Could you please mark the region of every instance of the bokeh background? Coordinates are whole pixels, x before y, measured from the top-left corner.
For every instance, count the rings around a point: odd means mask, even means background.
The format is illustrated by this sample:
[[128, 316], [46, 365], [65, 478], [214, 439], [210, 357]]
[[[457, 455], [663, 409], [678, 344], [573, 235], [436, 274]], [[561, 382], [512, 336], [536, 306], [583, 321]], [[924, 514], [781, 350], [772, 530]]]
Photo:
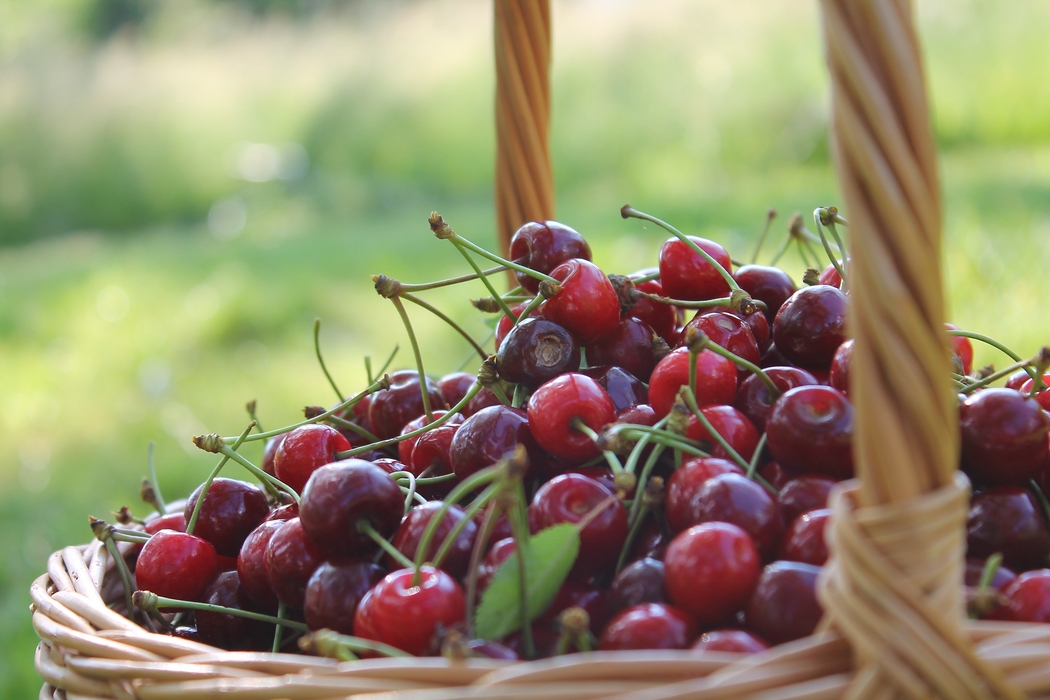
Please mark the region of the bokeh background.
[[[380, 272], [413, 282], [464, 272], [459, 255], [429, 235], [425, 217], [437, 208], [461, 235], [494, 247], [492, 185], [494, 151], [491, 7], [485, 0], [380, 1], [201, 0], [0, 0], [0, 631], [0, 698], [29, 698], [37, 693], [27, 589], [55, 548], [88, 541], [87, 515], [105, 516], [125, 503], [144, 514], [136, 496], [151, 440], [166, 496], [184, 496], [214, 464], [189, 443], [200, 432], [239, 433], [246, 423], [245, 401], [256, 398], [266, 428], [295, 422], [306, 404], [329, 404], [334, 398], [313, 356], [311, 327], [318, 316], [326, 359], [345, 392], [364, 386], [364, 356], [378, 364], [400, 342], [399, 366], [411, 357], [393, 309], [373, 293], [368, 275]], [[839, 201], [826, 142], [827, 89], [815, 2], [795, 0], [748, 2], [554, 0], [553, 147], [559, 218], [587, 235], [603, 268], [624, 273], [653, 264], [663, 233], [617, 216], [626, 201], [723, 244], [747, 260], [768, 207], [780, 212], [760, 261], [767, 261], [785, 233], [788, 214]], [[946, 215], [945, 249], [952, 318], [959, 326], [993, 335], [1025, 356], [1050, 340], [1046, 271], [1050, 265], [1050, 4], [1040, 1], [917, 0], [941, 154]], [[454, 370], [469, 357], [466, 345], [416, 309], [411, 309], [431, 374]], [[464, 301], [482, 289], [470, 286], [428, 294], [429, 299], [484, 337], [485, 320]], [[804, 265], [793, 251], [783, 261], [798, 280]], [[978, 363], [1004, 361], [979, 347]]]

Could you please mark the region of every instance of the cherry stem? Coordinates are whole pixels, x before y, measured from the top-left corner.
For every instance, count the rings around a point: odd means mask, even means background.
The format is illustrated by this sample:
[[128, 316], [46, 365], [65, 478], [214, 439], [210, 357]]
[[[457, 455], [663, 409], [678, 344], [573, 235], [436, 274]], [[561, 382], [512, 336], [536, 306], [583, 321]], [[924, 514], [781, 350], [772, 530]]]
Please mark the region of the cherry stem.
[[434, 567], [440, 568], [455, 542], [467, 525], [472, 522], [477, 513], [497, 496], [501, 486], [497, 484], [490, 484], [470, 505], [464, 512], [464, 517], [458, 521], [446, 536], [435, 554], [431, 562]]
[[436, 237], [449, 240], [459, 247], [469, 250], [509, 269], [517, 271], [541, 281], [547, 280], [554, 282], [554, 278], [518, 263], [506, 259], [481, 247], [453, 231], [450, 227], [437, 212], [433, 212], [429, 219], [429, 224]]
[[463, 409], [477, 394], [483, 386], [479, 383], [475, 382], [461, 401], [442, 415], [436, 418], [428, 424], [416, 430], [356, 448], [335, 453], [336, 460], [346, 459], [374, 450], [380, 450], [425, 433], [442, 426]]
[[286, 612], [286, 605], [283, 601], [279, 601], [277, 614], [278, 622], [275, 626], [274, 637], [271, 651], [275, 654], [279, 652], [281, 646], [283, 633], [283, 625], [281, 621], [285, 620]]
[[1014, 363], [979, 380], [970, 382], [959, 388], [958, 392], [962, 394], [968, 394], [985, 387], [997, 380], [1009, 375], [1020, 369], [1027, 369], [1033, 366], [1032, 360], [1023, 360]]
[[[779, 397], [782, 392], [765, 370], [714, 342], [709, 341], [702, 347], [731, 361], [737, 366], [758, 376], [763, 383], [767, 386], [773, 400]], [[692, 388], [692, 382], [690, 386]]]
[[786, 252], [791, 243], [794, 238], [790, 232], [785, 237], [780, 247], [774, 255], [770, 262], [770, 266], [775, 266], [780, 259]]
[[114, 563], [120, 576], [124, 590], [127, 608], [126, 615], [129, 619], [134, 620], [134, 608], [132, 594], [135, 588], [130, 573], [114, 539], [114, 528], [103, 520], [88, 518], [95, 538], [101, 540]]
[[[731, 307], [736, 300], [732, 297], [723, 297], [705, 300], [688, 300], [674, 299], [664, 296], [637, 290], [638, 295], [642, 297], [662, 304], [691, 309], [701, 309], [725, 306]], [[764, 310], [766, 305], [759, 300], [751, 299], [751, 303], [754, 303], [756, 307]]]
[[689, 237], [671, 225], [653, 216], [637, 210], [626, 204], [621, 210], [621, 217], [626, 218], [635, 218], [651, 222], [663, 228], [675, 236], [714, 267], [726, 282], [732, 291], [739, 289], [739, 285], [728, 270], [722, 267], [708, 252], [704, 250]]
[[289, 495], [297, 505], [300, 503], [300, 498], [297, 492], [278, 478], [267, 473], [252, 463], [240, 454], [232, 449], [229, 445], [223, 444], [218, 451], [227, 456], [235, 461], [252, 473], [264, 483], [283, 491]]
[[690, 343], [688, 348], [689, 352], [689, 375], [688, 386], [691, 393], [695, 396], [696, 391], [697, 369], [696, 364], [702, 347], [697, 347], [696, 344]]
[[510, 308], [474, 260], [467, 250], [460, 246], [456, 240], [453, 240], [454, 247], [458, 250], [471, 267], [473, 268], [484, 285], [499, 306], [503, 314], [512, 321], [516, 320]]
[[691, 411], [711, 438], [720, 445], [729, 457], [746, 472], [749, 470], [749, 464], [741, 456], [718, 431], [714, 429], [708, 418], [704, 415], [698, 406], [693, 391], [687, 387], [683, 387], [678, 394], [685, 402]]
[[[638, 462], [645, 447], [651, 440], [651, 434], [647, 433], [640, 437], [631, 451], [625, 464], [624, 468], [626, 472], [634, 473]], [[659, 430], [667, 423], [669, 416], [665, 416], [656, 423], [653, 428]], [[624, 424], [628, 426], [633, 424]]]
[[990, 588], [991, 584], [1003, 561], [1003, 555], [997, 551], [988, 557], [983, 568], [979, 583], [978, 590], [982, 592], [986, 591]]
[[137, 590], [132, 597], [135, 606], [149, 613], [155, 613], [161, 608], [173, 608], [209, 612], [220, 614], [226, 614], [278, 625], [283, 625], [289, 628], [305, 632], [309, 631], [306, 623], [288, 619], [282, 619], [266, 614], [212, 604], [170, 598], [157, 595], [149, 591]]
[[[798, 236], [795, 240], [799, 255], [802, 259], [804, 264], [807, 268], [811, 268], [819, 272], [819, 257], [816, 257], [812, 249], [806, 246], [810, 245]], [[815, 260], [810, 257], [812, 255], [816, 258]]]
[[499, 517], [503, 511], [499, 501], [495, 500], [489, 505], [474, 543], [469, 564], [469, 572], [466, 583], [466, 611], [465, 615], [466, 627], [466, 635], [471, 638], [474, 634], [474, 609], [477, 592], [478, 572], [482, 559], [487, 551], [489, 542]]
[[[393, 361], [400, 349], [400, 344], [395, 344], [395, 347], [394, 347], [384, 363], [378, 371], [377, 374], [380, 378], [383, 376]], [[374, 383], [379, 380], [371, 380], [370, 384]]]
[[[947, 329], [948, 336], [953, 336], [964, 337], [985, 343], [999, 350], [1008, 356], [1016, 362], [1021, 362], [1022, 358], [1017, 354], [1004, 345], [989, 336], [970, 331]], [[1042, 385], [1042, 380], [1037, 370], [1033, 367], [1028, 366], [1023, 368], [1033, 380], [1033, 382]]]
[[[822, 244], [831, 262], [841, 279], [841, 285], [843, 293], [848, 291], [848, 278], [842, 265], [839, 261], [837, 254], [833, 252], [829, 241], [823, 230], [822, 221], [828, 217], [828, 210], [825, 208], [817, 208], [813, 214], [816, 229]], [[836, 234], [836, 240], [839, 245], [839, 249], [842, 250], [842, 244]], [[829, 229], [834, 225], [829, 221]]]
[[635, 278], [631, 278], [631, 280], [635, 285], [642, 284], [649, 281], [658, 281], [660, 278], [660, 271], [656, 271], [646, 275]]
[[490, 385], [489, 388], [496, 396], [505, 406], [511, 406], [511, 401], [503, 390], [497, 382]]
[[320, 346], [319, 337], [321, 322], [321, 318], [316, 318], [314, 324], [314, 346], [317, 359], [324, 374], [332, 388], [341, 402], [345, 402], [345, 397], [337, 386], [324, 361]]
[[351, 636], [339, 634], [331, 630], [325, 629], [303, 635], [298, 642], [300, 649], [306, 652], [343, 661], [357, 660], [356, 652], [373, 652], [387, 657], [412, 658], [411, 655], [395, 647], [379, 642]]
[[[576, 416], [572, 419], [571, 424], [572, 428], [588, 437], [596, 446], [601, 446], [601, 436], [595, 431], [585, 424], [581, 417]], [[616, 454], [609, 450], [602, 449], [602, 452], [609, 466], [615, 474], [624, 472], [624, 468]]]
[[418, 375], [424, 413], [428, 421], [433, 421], [433, 411], [431, 406], [423, 362], [419, 346], [409, 317], [399, 296], [395, 295], [389, 298], [399, 313], [405, 327], [415, 359]]
[[519, 565], [519, 610], [523, 645], [526, 658], [531, 660], [535, 657], [536, 651], [528, 611], [527, 574], [526, 548], [530, 546], [529, 529], [527, 523], [527, 508], [521, 507], [526, 501], [523, 485], [519, 477], [514, 485], [514, 493], [513, 510], [509, 518], [513, 537], [516, 547], [516, 555]]
[[443, 312], [427, 302], [412, 294], [407, 292], [401, 291], [398, 296], [426, 309], [435, 315], [459, 333], [474, 349], [479, 354], [483, 360], [487, 358], [487, 354], [468, 332], [467, 332], [457, 323]]
[[[369, 520], [363, 518], [357, 521], [356, 526], [357, 532], [367, 535], [370, 538], [382, 549], [395, 560], [404, 568], [413, 568], [413, 562], [389, 542], [378, 532], [373, 527]], [[415, 581], [413, 585], [419, 585], [419, 581]]]
[[631, 506], [631, 511], [629, 515], [630, 528], [627, 539], [621, 551], [616, 568], [617, 574], [625, 563], [638, 529], [648, 510], [648, 506], [644, 504], [643, 494], [652, 471], [662, 453], [667, 447], [657, 444], [649, 455], [639, 477], [635, 492], [636, 496]]
[[151, 535], [142, 531], [136, 530], [129, 530], [110, 526], [111, 530], [112, 538], [116, 541], [138, 543], [146, 543], [151, 539]]
[[425, 291], [475, 280], [482, 276], [486, 276], [506, 271], [510, 268], [504, 265], [500, 265], [483, 271], [468, 274], [428, 283], [408, 284], [402, 283], [401, 290], [411, 292]]
[[249, 415], [250, 420], [255, 421], [255, 427], [259, 432], [263, 432], [263, 430], [257, 416], [257, 404], [255, 398], [246, 403], [246, 409]]
[[404, 515], [409, 512], [414, 502], [418, 502], [425, 505], [428, 501], [416, 492], [417, 482], [415, 475], [410, 472], [404, 471], [399, 473], [408, 475], [409, 486], [405, 487], [400, 483], [401, 479], [395, 479], [398, 483], [399, 488], [406, 496], [404, 507]]
[[333, 426], [349, 430], [372, 442], [378, 441], [379, 438], [365, 428], [354, 422], [336, 415], [328, 417], [327, 422]]
[[522, 311], [519, 315], [514, 324], [516, 326], [531, 315], [545, 299], [542, 295], [536, 295]]
[[525, 402], [527, 389], [521, 384], [515, 384], [511, 406], [516, 409], [520, 409]]
[[624, 424], [621, 426], [615, 426], [609, 430], [616, 435], [622, 435], [626, 440], [639, 439], [645, 435], [651, 435], [652, 442], [699, 457], [707, 457], [711, 455], [699, 448], [698, 443], [676, 435], [668, 431], [654, 428], [649, 426], [629, 424]]
[[1040, 486], [1035, 480], [1030, 480], [1029, 485], [1031, 490], [1040, 504], [1047, 518], [1050, 519], [1050, 502]]
[[757, 468], [763, 451], [767, 441], [767, 436], [766, 432], [763, 432], [756, 446], [754, 453], [746, 471], [746, 476], [750, 479], [755, 479], [757, 475]]
[[751, 264], [756, 264], [761, 249], [768, 235], [772, 221], [777, 217], [777, 211], [771, 207], [767, 212], [764, 224], [758, 240], [756, 242], [755, 248], [751, 260]]
[[148, 470], [150, 477], [150, 481], [153, 491], [153, 505], [158, 508], [158, 512], [162, 515], [166, 513], [166, 505], [162, 495], [157, 476], [154, 457], [155, 445], [154, 441], [150, 441], [148, 449]]
[[[192, 535], [197, 522], [209, 489], [214, 480], [230, 458], [224, 455], [213, 469], [205, 481], [195, 504], [194, 509], [188, 522], [185, 529], [186, 534]], [[236, 450], [255, 426], [256, 422], [252, 420], [242, 434], [234, 444], [233, 450]]]

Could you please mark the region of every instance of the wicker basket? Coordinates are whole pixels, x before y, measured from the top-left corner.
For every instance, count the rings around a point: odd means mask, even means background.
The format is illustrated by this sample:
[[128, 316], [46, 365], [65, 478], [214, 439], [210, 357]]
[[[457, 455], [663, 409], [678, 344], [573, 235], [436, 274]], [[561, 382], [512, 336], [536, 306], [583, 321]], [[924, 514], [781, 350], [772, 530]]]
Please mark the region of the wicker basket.
[[[939, 256], [941, 223], [938, 176], [919, 51], [908, 0], [822, 0], [827, 57], [832, 81], [833, 152], [853, 231], [851, 335], [855, 338], [851, 391], [857, 414], [854, 450], [858, 479], [834, 490], [828, 540], [832, 555], [820, 578], [819, 593], [826, 615], [818, 634], [756, 655], [684, 652], [597, 652], [522, 663], [432, 658], [340, 662], [292, 655], [230, 652], [146, 631], [121, 615], [124, 593], [106, 549], [98, 542], [53, 553], [46, 572], [32, 585], [33, 622], [40, 639], [35, 664], [45, 682], [40, 698], [335, 698], [374, 693], [424, 699], [476, 697], [523, 698], [933, 698], [1050, 697], [1050, 625], [966, 622], [960, 582], [969, 486], [958, 472], [957, 403], [949, 380]], [[497, 217], [505, 241], [520, 222], [553, 216], [553, 190], [548, 152], [550, 23], [548, 0], [496, 0], [497, 114]]]

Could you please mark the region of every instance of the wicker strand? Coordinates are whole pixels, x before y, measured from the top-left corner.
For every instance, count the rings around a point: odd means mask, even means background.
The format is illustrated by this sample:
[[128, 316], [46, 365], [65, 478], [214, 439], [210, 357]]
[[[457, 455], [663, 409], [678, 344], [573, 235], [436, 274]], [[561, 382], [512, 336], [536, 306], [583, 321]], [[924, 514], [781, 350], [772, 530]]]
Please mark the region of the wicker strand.
[[497, 86], [496, 107], [497, 155], [495, 179], [497, 225], [502, 250], [508, 253], [510, 237], [517, 228], [529, 221], [551, 219], [554, 214], [554, 188], [548, 141], [550, 114], [549, 72], [551, 33], [549, 0], [495, 0], [495, 47]]

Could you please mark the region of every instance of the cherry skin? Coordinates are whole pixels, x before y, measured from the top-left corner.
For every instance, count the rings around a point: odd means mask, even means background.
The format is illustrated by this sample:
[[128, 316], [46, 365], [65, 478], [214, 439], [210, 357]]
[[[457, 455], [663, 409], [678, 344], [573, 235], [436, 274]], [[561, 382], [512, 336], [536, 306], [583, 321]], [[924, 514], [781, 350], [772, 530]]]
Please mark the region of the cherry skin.
[[185, 532], [186, 526], [186, 519], [183, 512], [178, 512], [160, 516], [148, 521], [144, 526], [145, 532], [152, 535], [163, 529], [168, 529], [180, 532]]
[[1018, 487], [999, 487], [975, 494], [972, 498], [967, 525], [967, 557], [984, 559], [997, 552], [1003, 555], [1005, 565], [1015, 571], [1023, 571], [1047, 566], [1050, 561], [1050, 532], [1041, 510], [1032, 494]]
[[[701, 413], [710, 423], [715, 432], [725, 440], [735, 452], [749, 463], [760, 440], [759, 431], [744, 414], [729, 405], [702, 406]], [[695, 416], [690, 416], [685, 435], [689, 439], [703, 442], [710, 445], [709, 454], [714, 457], [728, 458], [729, 454], [714, 438]]]
[[742, 470], [734, 463], [722, 458], [709, 457], [689, 460], [673, 472], [666, 485], [665, 498], [665, 509], [668, 525], [674, 533], [680, 532], [700, 522], [697, 499], [704, 484], [714, 476], [731, 473], [742, 475]]
[[591, 366], [612, 365], [624, 369], [642, 382], [648, 382], [656, 362], [653, 351], [653, 331], [647, 324], [637, 318], [627, 317], [622, 320], [611, 334], [586, 348], [587, 361]]
[[352, 560], [343, 562], [326, 562], [320, 565], [310, 578], [306, 589], [303, 612], [310, 630], [331, 629], [342, 634], [353, 635], [353, 622], [358, 605], [365, 594], [383, 578], [386, 572], [381, 566], [370, 562]]
[[772, 559], [779, 547], [785, 528], [777, 503], [764, 487], [740, 474], [727, 473], [714, 476], [703, 484], [696, 498], [696, 513], [699, 518], [696, 524], [716, 521], [737, 525], [751, 536], [762, 558], [767, 561]]
[[662, 603], [643, 603], [623, 610], [611, 620], [600, 637], [598, 645], [598, 650], [686, 649], [696, 636], [696, 623], [686, 610]]
[[[431, 521], [444, 504], [440, 501], [429, 501], [412, 509], [403, 520], [390, 542], [399, 551], [410, 559], [415, 560], [424, 532]], [[474, 521], [468, 521], [453, 543], [440, 568], [455, 578], [460, 579], [466, 575], [478, 528]], [[465, 515], [462, 508], [452, 505], [444, 515], [425, 554], [425, 561], [432, 562], [443, 542]], [[388, 555], [383, 560], [388, 567], [396, 567], [396, 561]]]
[[[451, 444], [460, 426], [447, 424], [423, 434], [417, 442], [413, 450], [409, 471], [418, 477], [423, 476], [434, 477], [453, 473], [451, 454]], [[418, 486], [417, 490], [427, 499], [439, 497], [450, 491], [456, 481], [445, 482]]]
[[842, 278], [838, 271], [832, 263], [829, 263], [820, 274], [818, 278], [818, 283], [821, 285], [826, 285], [841, 289]]
[[[959, 360], [962, 370], [961, 374], [968, 375], [973, 371], [973, 363], [974, 351], [972, 343], [969, 338], [962, 336], [950, 336], [950, 342], [952, 351]], [[945, 328], [949, 330], [959, 330], [958, 327], [950, 323], [945, 323]]]
[[828, 556], [828, 550], [825, 538], [825, 530], [831, 511], [827, 509], [819, 509], [802, 514], [792, 522], [782, 540], [779, 552], [779, 559], [810, 564], [816, 566], [822, 566], [826, 563]]
[[[574, 258], [581, 258], [589, 261], [592, 257], [590, 248], [586, 241], [577, 231], [556, 221], [527, 222], [512, 235], [510, 245], [510, 259], [524, 266], [542, 273], [548, 274], [559, 265]], [[532, 294], [536, 294], [539, 286], [539, 280], [519, 271], [514, 271], [519, 285]]]
[[286, 435], [282, 434], [268, 439], [265, 444], [262, 461], [260, 466], [264, 472], [272, 476], [276, 476], [275, 463], [274, 465], [277, 450], [283, 441]]
[[[964, 573], [964, 584], [968, 587], [979, 587], [986, 565], [986, 560], [967, 558]], [[1000, 590], [1013, 580], [1017, 578], [1017, 575], [1007, 567], [1000, 565], [996, 570], [989, 585], [994, 589]]]
[[615, 423], [651, 426], [654, 426], [658, 420], [651, 406], [646, 403], [636, 405], [626, 408], [617, 413]]
[[[523, 302], [509, 308], [514, 318], [513, 322], [505, 313], [501, 315], [496, 325], [495, 334], [495, 348], [498, 351], [507, 334], [515, 327], [515, 322], [528, 305], [528, 302]], [[532, 315], [538, 317], [541, 315], [534, 311]]]
[[602, 388], [606, 390], [613, 402], [615, 410], [619, 413], [633, 406], [648, 403], [648, 391], [644, 384], [634, 375], [619, 367], [607, 365], [596, 365], [579, 371], [580, 373], [595, 379]]
[[500, 377], [508, 382], [524, 384], [529, 387], [535, 387], [561, 374], [580, 369], [580, 348], [568, 330], [554, 322], [541, 318], [530, 318], [520, 322], [510, 330], [500, 345], [495, 357], [496, 367]]
[[611, 283], [602, 271], [591, 262], [581, 259], [572, 259], [552, 269], [550, 275], [560, 283], [561, 289], [557, 294], [543, 302], [541, 306], [541, 315], [567, 329], [581, 346], [589, 345], [615, 332], [620, 320], [620, 306], [619, 299]]
[[[1040, 405], [1044, 411], [1050, 411], [1050, 389], [1042, 389], [1036, 393], [1033, 397]], [[1032, 379], [1028, 378], [1020, 385], [1019, 392], [1029, 396], [1034, 383]], [[1050, 372], [1043, 374], [1042, 380], [1044, 385], [1050, 386]]]
[[833, 358], [829, 376], [829, 385], [838, 390], [848, 397], [849, 395], [849, 379], [852, 354], [854, 343], [853, 339], [847, 339], [837, 349]]
[[718, 629], [701, 634], [691, 648], [698, 651], [712, 651], [750, 654], [766, 650], [770, 647], [767, 642], [756, 635], [745, 630], [733, 629]]
[[646, 557], [638, 560], [625, 567], [613, 578], [609, 591], [609, 605], [613, 612], [618, 612], [626, 608], [644, 603], [662, 603], [666, 601], [665, 582], [665, 567], [663, 562], [653, 558]]
[[545, 483], [536, 493], [528, 510], [530, 530], [534, 533], [561, 523], [577, 523], [603, 503], [607, 504], [602, 511], [580, 531], [580, 552], [570, 572], [570, 578], [580, 581], [599, 574], [613, 567], [626, 540], [627, 532], [627, 511], [621, 501], [609, 498], [614, 494], [598, 482], [583, 475], [568, 473], [556, 477]]
[[280, 528], [270, 537], [266, 552], [266, 570], [271, 587], [279, 601], [294, 609], [303, 609], [305, 590], [310, 577], [325, 559], [324, 551], [309, 538], [304, 530], [299, 517], [284, 522]]
[[838, 289], [827, 285], [816, 285], [801, 289], [785, 302], [778, 312], [773, 325], [773, 339], [779, 351], [795, 365], [809, 369], [829, 369], [836, 350], [845, 339], [845, 319], [850, 299]]
[[499, 568], [506, 560], [516, 552], [516, 542], [511, 536], [496, 540], [491, 546], [478, 568], [477, 583], [477, 589], [479, 596], [487, 589]]
[[761, 477], [775, 489], [780, 490], [794, 477], [786, 471], [775, 461], [769, 461], [758, 470]]
[[771, 454], [782, 467], [794, 473], [811, 472], [826, 475], [838, 479], [851, 477], [853, 472], [852, 450], [853, 408], [848, 399], [838, 391], [829, 387], [819, 385], [796, 387], [783, 394], [773, 407], [766, 424], [767, 445]]
[[[709, 350], [704, 350], [697, 355], [696, 364], [696, 398], [698, 406], [733, 403], [737, 388], [737, 371], [735, 365], [727, 359]], [[658, 417], [662, 418], [668, 414], [681, 387], [689, 384], [689, 351], [685, 348], [678, 348], [662, 359], [653, 370], [650, 380], [649, 389], [650, 404]]]
[[959, 417], [962, 440], [962, 469], [976, 481], [991, 485], [1023, 485], [1035, 477], [1050, 459], [1050, 417], [1035, 400], [1014, 390], [1003, 388], [991, 388], [973, 393], [960, 406]]
[[813, 475], [805, 475], [788, 480], [779, 487], [776, 498], [786, 523], [790, 524], [798, 517], [804, 513], [814, 510], [827, 508], [830, 491], [836, 482], [828, 477]]
[[463, 622], [465, 614], [465, 597], [461, 588], [449, 574], [429, 566], [420, 568], [420, 579], [417, 584], [414, 580], [416, 572], [412, 569], [400, 569], [389, 574], [367, 593], [358, 605], [354, 619], [354, 636], [388, 644], [415, 656], [423, 656], [437, 647], [437, 633]]
[[456, 372], [445, 375], [437, 381], [438, 387], [447, 404], [451, 407], [459, 403], [466, 395], [476, 382], [476, 376], [465, 372]]
[[[766, 383], [757, 375], [751, 375], [742, 380], [732, 404], [749, 419], [758, 431], [764, 431], [769, 414], [779, 395], [774, 397]], [[809, 386], [818, 384], [817, 379], [809, 372], [799, 368], [783, 366], [773, 366], [765, 368], [766, 373], [781, 393], [785, 392], [798, 386]]]
[[[202, 505], [193, 534], [211, 542], [219, 555], [231, 557], [237, 555], [245, 539], [254, 528], [268, 516], [270, 509], [265, 495], [260, 488], [242, 481], [219, 477], [213, 480]], [[187, 523], [191, 518], [203, 486], [196, 489], [187, 501], [184, 512]]]
[[824, 612], [816, 598], [816, 582], [821, 568], [812, 565], [795, 562], [778, 561], [765, 567], [748, 604], [746, 612], [747, 628], [775, 645], [812, 635]]
[[[230, 614], [207, 611], [195, 611], [195, 619], [200, 642], [231, 651], [267, 651], [271, 648], [274, 635], [274, 625]], [[201, 595], [202, 602], [234, 609], [258, 612], [243, 589], [236, 571], [222, 572], [206, 586]]]
[[462, 414], [465, 418], [472, 416], [487, 407], [504, 405], [495, 393], [488, 387], [483, 387], [468, 403], [466, 407], [463, 409]]
[[763, 312], [757, 309], [749, 315], [744, 316], [727, 306], [717, 306], [703, 309], [697, 312], [696, 316], [707, 315], [713, 313], [725, 313], [739, 320], [750, 330], [759, 350], [759, 357], [770, 344], [770, 324]]
[[551, 380], [536, 390], [528, 401], [527, 412], [531, 433], [540, 446], [556, 457], [573, 460], [586, 460], [599, 455], [601, 451], [588, 436], [572, 427], [574, 420], [579, 419], [592, 430], [597, 432], [615, 419], [615, 407], [607, 392], [593, 379], [583, 374], [568, 373]]
[[779, 268], [752, 264], [743, 266], [737, 269], [733, 275], [740, 287], [754, 299], [763, 302], [766, 306], [764, 313], [769, 323], [773, 323], [776, 314], [785, 301], [797, 291], [796, 285], [786, 273]]
[[278, 449], [274, 460], [276, 477], [300, 494], [312, 473], [321, 466], [335, 461], [335, 452], [351, 449], [349, 441], [333, 427], [322, 424], [310, 424], [295, 429], [287, 434]]
[[748, 600], [760, 576], [760, 559], [752, 539], [745, 531], [735, 525], [719, 522], [709, 522], [691, 528], [677, 535], [668, 546], [664, 559], [666, 589], [671, 602], [685, 609], [694, 615], [701, 626], [710, 626], [731, 618]]
[[[749, 326], [741, 319], [734, 314], [721, 312], [701, 312], [686, 325], [685, 332], [692, 328], [704, 333], [714, 343], [747, 361], [757, 365], [761, 360], [761, 355], [758, 343]], [[741, 379], [748, 373], [745, 369], [737, 368]]]
[[1050, 570], [1044, 568], [1023, 573], [1007, 585], [1002, 591], [1008, 602], [995, 616], [1001, 619], [1023, 622], [1036, 622], [1045, 623], [1050, 622]]
[[[669, 238], [663, 245], [659, 255], [660, 281], [665, 295], [673, 299], [690, 300], [704, 300], [727, 297], [730, 291], [729, 286], [718, 269], [677, 237]], [[698, 237], [689, 237], [696, 245], [706, 252], [726, 271], [732, 270], [731, 260], [727, 251], [718, 243]]]
[[513, 450], [518, 443], [525, 446], [531, 462], [535, 462], [541, 452], [531, 432], [527, 415], [524, 411], [499, 404], [481, 409], [466, 420], [453, 437], [449, 451], [452, 467], [458, 480], [462, 480], [482, 469], [491, 466]]
[[245, 540], [238, 555], [237, 566], [240, 582], [246, 593], [257, 605], [267, 612], [276, 612], [279, 602], [270, 585], [266, 553], [271, 538], [284, 524], [286, 520], [266, 520], [253, 530]]
[[[411, 465], [412, 457], [412, 453], [417, 442], [421, 436], [404, 439], [397, 443], [398, 457], [399, 461], [407, 467]], [[416, 418], [408, 422], [401, 430], [401, 436], [429, 425], [431, 421], [425, 415], [421, 415]], [[454, 415], [444, 425], [463, 423], [463, 418], [458, 415]], [[441, 410], [433, 411], [433, 418], [436, 420], [444, 416], [448, 412]]]
[[[425, 413], [422, 398], [418, 373], [414, 370], [400, 370], [390, 375], [393, 382], [390, 388], [381, 390], [371, 395], [371, 402], [368, 413], [373, 433], [381, 439], [387, 439], [397, 436], [407, 422]], [[436, 384], [427, 377], [425, 380], [431, 409], [446, 409], [445, 400]]]
[[135, 570], [137, 584], [139, 589], [152, 592], [163, 597], [194, 601], [198, 600], [205, 587], [215, 575], [217, 567], [217, 555], [213, 546], [202, 538], [173, 530], [160, 530], [144, 544], [138, 558]]
[[563, 583], [546, 612], [536, 619], [539, 623], [546, 622], [552, 625], [557, 626], [560, 614], [569, 608], [576, 607], [583, 609], [588, 615], [590, 623], [589, 628], [592, 634], [600, 633], [608, 621], [610, 615], [607, 602], [606, 589], [589, 583], [570, 580]]
[[[639, 319], [651, 328], [653, 332], [671, 344], [670, 338], [675, 334], [678, 325], [677, 312], [673, 306], [642, 297], [636, 301], [628, 313], [632, 317]], [[636, 285], [637, 290], [651, 294], [663, 296], [663, 288], [658, 280], [651, 280]], [[643, 271], [642, 275], [631, 275], [643, 276], [647, 273]]]

